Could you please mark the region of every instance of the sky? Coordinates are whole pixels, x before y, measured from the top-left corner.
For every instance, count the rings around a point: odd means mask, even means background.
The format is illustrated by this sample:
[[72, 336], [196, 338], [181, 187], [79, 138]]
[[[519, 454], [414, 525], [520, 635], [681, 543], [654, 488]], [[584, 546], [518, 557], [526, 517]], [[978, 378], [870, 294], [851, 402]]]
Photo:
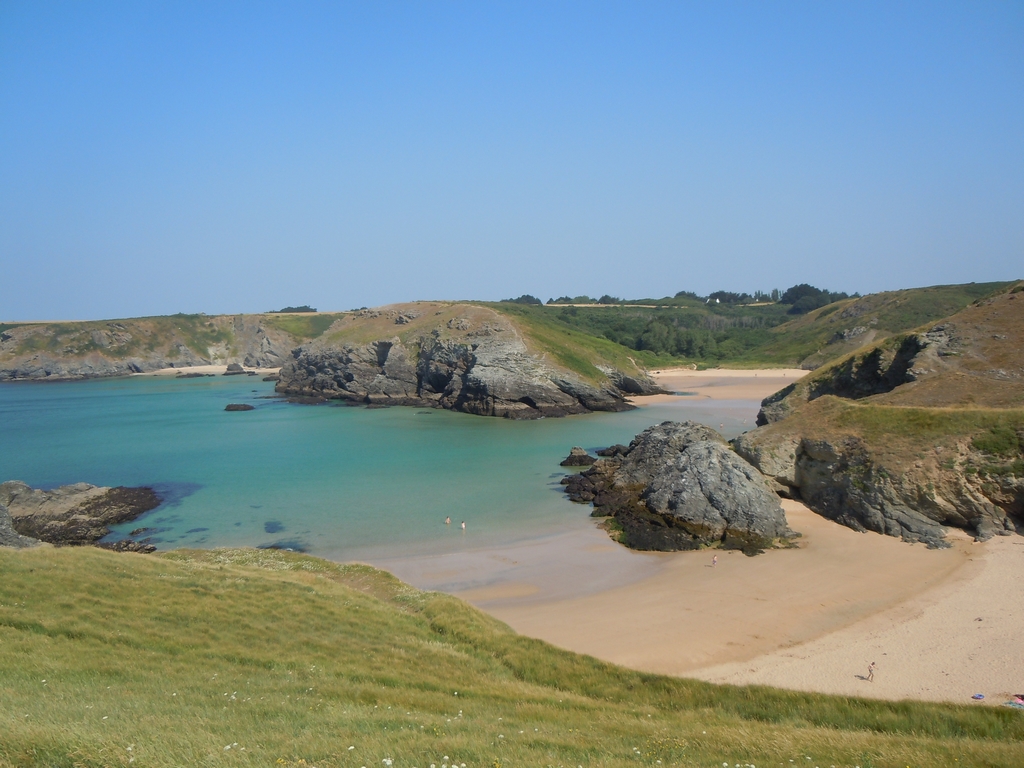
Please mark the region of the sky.
[[682, 291], [768, 291], [805, 282], [835, 291], [860, 292], [1024, 277], [1024, 2], [554, 2], [81, 2], [0, 0], [0, 320], [111, 318], [184, 312], [260, 312], [300, 303], [331, 311], [420, 299], [498, 300], [523, 294], [659, 297]]

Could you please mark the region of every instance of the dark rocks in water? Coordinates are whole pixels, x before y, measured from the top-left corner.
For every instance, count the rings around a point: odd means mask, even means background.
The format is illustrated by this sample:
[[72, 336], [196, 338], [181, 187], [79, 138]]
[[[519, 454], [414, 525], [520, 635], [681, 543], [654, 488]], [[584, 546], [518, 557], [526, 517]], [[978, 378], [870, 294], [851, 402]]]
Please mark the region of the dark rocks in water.
[[9, 511], [14, 529], [21, 535], [31, 537], [59, 546], [68, 546], [93, 544], [110, 533], [109, 525], [130, 521], [161, 504], [161, 499], [152, 488], [98, 487], [82, 482], [48, 491], [33, 489], [20, 481], [8, 481], [0, 485], [0, 505], [6, 506]]
[[242, 366], [237, 363], [230, 363], [225, 371], [224, 376], [243, 375], [247, 373]]
[[266, 533], [276, 533], [280, 532], [284, 530], [284, 525], [279, 521], [273, 520], [269, 520], [264, 523], [264, 529]]
[[560, 462], [560, 466], [590, 466], [598, 460], [591, 456], [581, 447], [576, 446], [572, 448], [567, 458]]
[[595, 451], [599, 457], [605, 457], [624, 456], [629, 450], [628, 446], [620, 444], [616, 444], [609, 447]]
[[188, 373], [178, 373], [174, 378], [181, 379], [188, 379], [209, 377], [213, 377], [214, 374], [194, 372], [190, 372]]
[[280, 376], [277, 374], [273, 374], [263, 377], [262, 381], [267, 382], [276, 382], [280, 380]]
[[304, 542], [297, 540], [284, 540], [266, 544], [258, 545], [256, 549], [274, 550], [289, 551], [303, 553], [308, 552], [308, 545]]
[[777, 497], [759, 472], [730, 450], [728, 443], [713, 429], [691, 422], [665, 422], [638, 434], [626, 451], [597, 461], [590, 469], [562, 480], [572, 501], [594, 503], [594, 515], [612, 517], [621, 531], [620, 542], [634, 549], [672, 551], [716, 545], [755, 554], [792, 536]]
[[249, 411], [254, 410], [254, 406], [247, 404], [241, 404], [233, 403], [227, 405], [224, 410], [227, 411]]

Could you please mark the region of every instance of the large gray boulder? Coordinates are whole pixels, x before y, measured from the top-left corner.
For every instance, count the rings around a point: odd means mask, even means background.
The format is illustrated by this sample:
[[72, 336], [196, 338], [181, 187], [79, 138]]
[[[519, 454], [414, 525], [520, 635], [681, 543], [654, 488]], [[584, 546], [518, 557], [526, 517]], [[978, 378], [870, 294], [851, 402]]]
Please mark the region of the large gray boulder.
[[612, 516], [622, 531], [621, 541], [631, 548], [661, 550], [693, 549], [714, 544], [754, 554], [792, 536], [776, 494], [757, 470], [733, 452], [726, 441], [714, 430], [693, 422], [664, 422], [637, 435], [626, 451], [598, 461], [589, 471], [566, 478], [567, 491], [575, 501], [593, 501], [596, 516]]

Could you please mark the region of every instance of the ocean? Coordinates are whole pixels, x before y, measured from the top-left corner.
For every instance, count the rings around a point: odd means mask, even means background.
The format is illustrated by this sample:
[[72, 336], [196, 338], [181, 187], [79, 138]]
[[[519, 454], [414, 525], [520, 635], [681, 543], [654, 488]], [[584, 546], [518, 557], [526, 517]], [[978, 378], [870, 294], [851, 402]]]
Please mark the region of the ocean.
[[[143, 376], [57, 383], [9, 383], [0, 385], [0, 481], [16, 479], [44, 489], [70, 483], [155, 487], [165, 501], [159, 508], [117, 528], [109, 538], [117, 539], [142, 526], [157, 548], [244, 546], [293, 548], [338, 561], [443, 554], [519, 543], [577, 528], [590, 508], [568, 502], [558, 481], [566, 471], [558, 464], [576, 444], [591, 450], [628, 441], [645, 427], [667, 420], [694, 419], [732, 436], [751, 426], [759, 404], [753, 401], [682, 400], [617, 414], [604, 413], [521, 422], [412, 407], [369, 409], [335, 404], [315, 406], [292, 404], [274, 397], [273, 384], [248, 376], [183, 379]], [[225, 412], [227, 403], [251, 403], [253, 411]]]

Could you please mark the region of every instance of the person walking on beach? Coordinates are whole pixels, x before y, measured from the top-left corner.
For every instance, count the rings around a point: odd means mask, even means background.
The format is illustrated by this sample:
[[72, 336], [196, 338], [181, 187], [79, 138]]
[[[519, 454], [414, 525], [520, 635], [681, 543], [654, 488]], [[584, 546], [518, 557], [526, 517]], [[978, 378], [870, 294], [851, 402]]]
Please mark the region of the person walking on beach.
[[874, 674], [876, 668], [876, 664], [873, 660], [869, 665], [868, 669], [867, 682], [873, 682]]
[[713, 568], [717, 566], [718, 558], [717, 554], [714, 554], [712, 562], [712, 566]]

